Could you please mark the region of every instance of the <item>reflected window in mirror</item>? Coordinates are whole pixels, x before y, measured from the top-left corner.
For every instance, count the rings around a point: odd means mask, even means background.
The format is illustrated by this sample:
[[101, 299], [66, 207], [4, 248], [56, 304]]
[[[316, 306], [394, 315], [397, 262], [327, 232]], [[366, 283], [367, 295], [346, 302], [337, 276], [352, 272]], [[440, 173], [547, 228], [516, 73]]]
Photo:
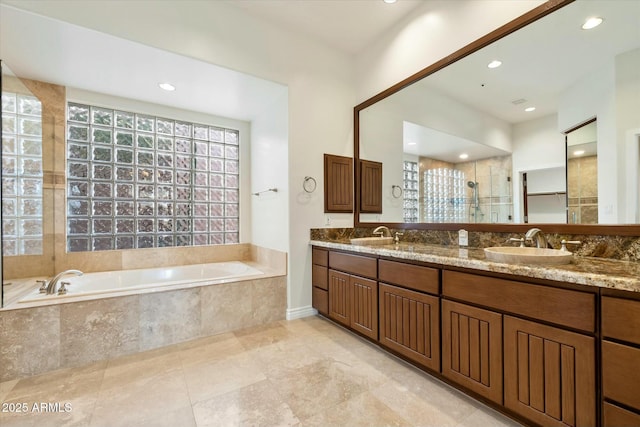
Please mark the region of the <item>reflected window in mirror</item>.
[[236, 130], [68, 102], [67, 144], [67, 251], [72, 252], [105, 250], [237, 243], [239, 239], [239, 132]]
[[8, 256], [19, 255], [41, 255], [43, 251], [43, 169], [42, 146], [42, 103], [34, 95], [3, 89], [11, 84], [10, 78], [17, 81], [14, 89], [20, 89], [21, 85], [15, 78], [6, 75], [3, 82], [2, 101], [2, 218], [3, 254]]

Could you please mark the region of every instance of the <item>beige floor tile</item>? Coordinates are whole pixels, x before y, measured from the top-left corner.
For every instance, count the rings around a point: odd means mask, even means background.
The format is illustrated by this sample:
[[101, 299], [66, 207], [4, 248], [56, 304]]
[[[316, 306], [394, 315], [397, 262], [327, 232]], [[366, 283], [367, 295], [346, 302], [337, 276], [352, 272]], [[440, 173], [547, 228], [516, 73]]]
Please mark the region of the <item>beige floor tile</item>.
[[191, 402], [196, 403], [223, 394], [240, 389], [252, 384], [263, 381], [267, 378], [253, 358], [246, 354], [240, 354], [212, 363], [198, 364], [184, 367], [184, 371], [185, 379], [188, 389]]
[[295, 336], [287, 329], [278, 322], [268, 324], [244, 329], [234, 332], [234, 333], [245, 349], [249, 350], [273, 344], [277, 342], [289, 339]]
[[392, 426], [412, 426], [401, 415], [395, 412], [375, 397], [368, 392], [366, 392], [355, 397], [310, 418], [303, 420], [301, 424], [302, 427], [322, 427], [331, 426], [366, 427], [375, 426], [379, 427]]
[[160, 410], [154, 413], [146, 414], [141, 417], [129, 416], [125, 415], [115, 420], [113, 416], [101, 417], [98, 413], [92, 418], [90, 427], [158, 427], [197, 427], [191, 405], [168, 411]]
[[371, 391], [373, 395], [392, 409], [401, 414], [414, 425], [439, 427], [454, 426], [462, 420], [477, 410], [480, 404], [443, 384], [424, 377], [422, 381], [408, 382], [391, 381]]
[[[0, 426], [5, 427], [57, 427], [64, 426], [91, 427], [153, 427], [174, 426], [187, 427], [248, 425], [319, 426], [401, 426], [514, 427], [518, 424], [409, 364], [383, 351], [376, 345], [320, 317], [283, 321], [200, 339], [77, 368], [63, 369], [46, 374], [0, 384], [0, 399], [6, 402], [28, 404], [28, 414], [0, 413]], [[32, 404], [42, 402], [71, 403], [71, 411], [67, 413], [40, 413], [32, 411]]]
[[[96, 403], [91, 425], [107, 425], [112, 427], [125, 426], [136, 426], [141, 423], [154, 419], [158, 414], [172, 412], [191, 405], [182, 369], [178, 368], [169, 372], [152, 375], [136, 375], [134, 380], [129, 380], [125, 374], [110, 378], [106, 378]], [[128, 373], [134, 374], [133, 370]]]
[[195, 404], [193, 409], [198, 427], [217, 426], [231, 427], [236, 426], [295, 426], [299, 424], [299, 420], [295, 416], [291, 409], [280, 397], [277, 393], [273, 393], [271, 384], [266, 380], [238, 390], [203, 401]]
[[19, 381], [16, 379], [17, 380], [13, 380], [2, 382], [0, 384], [0, 402], [3, 402], [5, 398], [10, 392], [17, 383]]
[[289, 405], [298, 419], [306, 419], [367, 391], [368, 387], [366, 379], [360, 378], [349, 374], [343, 365], [333, 360], [325, 359], [300, 368], [296, 370], [289, 375], [270, 379], [275, 389]]
[[109, 365], [105, 371], [102, 392], [138, 383], [143, 383], [157, 376], [166, 375], [177, 372], [182, 376], [182, 367], [179, 352], [175, 350], [168, 351], [163, 349], [158, 349], [119, 358], [109, 361]]
[[213, 363], [245, 352], [245, 349], [233, 333], [226, 333], [183, 343], [180, 346], [180, 357], [183, 367], [205, 363]]
[[505, 416], [490, 408], [483, 406], [458, 423], [456, 427], [478, 427], [482, 426], [499, 427], [521, 427], [521, 424]]

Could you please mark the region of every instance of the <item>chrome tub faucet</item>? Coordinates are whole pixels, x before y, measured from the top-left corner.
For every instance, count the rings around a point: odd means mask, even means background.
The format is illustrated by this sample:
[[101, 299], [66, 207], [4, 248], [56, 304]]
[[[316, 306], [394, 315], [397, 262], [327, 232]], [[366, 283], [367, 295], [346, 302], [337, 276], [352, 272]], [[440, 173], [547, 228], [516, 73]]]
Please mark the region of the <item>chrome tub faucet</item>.
[[48, 283], [46, 289], [46, 293], [51, 295], [56, 293], [58, 283], [62, 277], [70, 274], [74, 274], [78, 276], [82, 276], [83, 272], [79, 270], [75, 270], [71, 269], [72, 270], [66, 270], [55, 275]]

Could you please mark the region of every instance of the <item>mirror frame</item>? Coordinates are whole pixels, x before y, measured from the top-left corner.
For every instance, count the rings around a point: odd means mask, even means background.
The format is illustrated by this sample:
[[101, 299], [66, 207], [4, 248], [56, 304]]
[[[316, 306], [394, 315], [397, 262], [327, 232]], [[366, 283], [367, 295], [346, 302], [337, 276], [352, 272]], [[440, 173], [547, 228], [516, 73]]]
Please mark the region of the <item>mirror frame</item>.
[[575, 1], [576, 0], [548, 0], [548, 1], [436, 62], [372, 97], [354, 107], [354, 207], [354, 227], [372, 228], [382, 225], [392, 226], [396, 228], [405, 229], [439, 230], [452, 231], [463, 229], [470, 231], [487, 232], [503, 232], [522, 233], [533, 227], [542, 228], [546, 233], [598, 235], [609, 235], [640, 236], [640, 225], [631, 224], [611, 225], [547, 224], [526, 223], [522, 224], [498, 223], [406, 223], [360, 222], [360, 216], [361, 212], [360, 201], [361, 190], [360, 185], [360, 133], [359, 112], [364, 109], [394, 94], [420, 80], [520, 29]]

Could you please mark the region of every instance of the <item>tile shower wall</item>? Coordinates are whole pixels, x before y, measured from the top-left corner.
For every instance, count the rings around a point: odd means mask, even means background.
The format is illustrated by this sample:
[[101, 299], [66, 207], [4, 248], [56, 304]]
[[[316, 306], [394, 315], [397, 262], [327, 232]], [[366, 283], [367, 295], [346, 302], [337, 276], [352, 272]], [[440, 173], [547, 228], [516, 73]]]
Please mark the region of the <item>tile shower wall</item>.
[[286, 306], [286, 276], [207, 286], [197, 288], [137, 295], [26, 309], [0, 311], [0, 382], [41, 373], [60, 368], [79, 366], [119, 356], [160, 347], [197, 338], [285, 319]]
[[597, 175], [597, 156], [589, 156], [589, 157], [569, 159], [567, 168], [568, 174], [568, 197], [569, 219], [569, 223], [586, 224], [598, 224], [598, 198]]

